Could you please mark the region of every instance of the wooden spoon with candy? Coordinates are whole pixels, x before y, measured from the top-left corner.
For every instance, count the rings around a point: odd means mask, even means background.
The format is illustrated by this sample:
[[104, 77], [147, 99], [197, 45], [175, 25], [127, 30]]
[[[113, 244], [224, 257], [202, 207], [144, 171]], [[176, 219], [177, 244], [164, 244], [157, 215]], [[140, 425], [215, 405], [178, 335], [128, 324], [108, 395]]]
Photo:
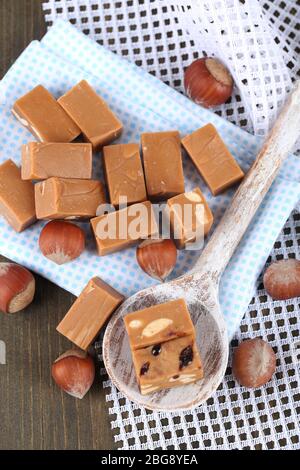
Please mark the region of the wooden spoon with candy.
[[[103, 356], [106, 369], [114, 385], [131, 400], [149, 409], [156, 410], [177, 410], [190, 409], [206, 401], [217, 389], [225, 374], [228, 358], [228, 342], [226, 326], [218, 298], [219, 284], [220, 277], [246, 230], [255, 213], [275, 178], [281, 166], [300, 134], [300, 87], [299, 82], [290, 96], [250, 170], [236, 192], [231, 204], [191, 272], [173, 281], [143, 290], [125, 301], [111, 319], [106, 330], [103, 346]], [[123, 318], [127, 313], [165, 302], [176, 298], [184, 298], [188, 307], [197, 332], [197, 341], [201, 356], [204, 370], [204, 378], [195, 383], [171, 389], [165, 389], [143, 397], [139, 391], [132, 362], [128, 339], [126, 333]]]

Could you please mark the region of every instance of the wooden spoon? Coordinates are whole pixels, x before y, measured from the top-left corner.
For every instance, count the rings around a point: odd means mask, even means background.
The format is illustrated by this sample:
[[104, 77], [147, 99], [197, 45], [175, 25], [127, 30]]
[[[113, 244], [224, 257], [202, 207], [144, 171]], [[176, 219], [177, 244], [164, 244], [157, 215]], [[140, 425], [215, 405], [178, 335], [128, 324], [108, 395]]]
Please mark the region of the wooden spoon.
[[[143, 290], [125, 301], [110, 320], [104, 337], [103, 348], [103, 356], [106, 369], [113, 383], [127, 398], [149, 409], [164, 411], [190, 409], [206, 401], [218, 387], [224, 376], [227, 365], [229, 348], [226, 327], [218, 299], [219, 279], [247, 228], [256, 211], [276, 176], [283, 162], [295, 143], [300, 133], [300, 86], [299, 82], [288, 100], [249, 172], [238, 189], [230, 205], [192, 271], [174, 281]], [[197, 340], [204, 368], [204, 378], [196, 383], [176, 388], [163, 390], [146, 396], [140, 394], [133, 367], [127, 334], [125, 330], [123, 318], [127, 313], [165, 302], [175, 298], [185, 298], [197, 332]]]

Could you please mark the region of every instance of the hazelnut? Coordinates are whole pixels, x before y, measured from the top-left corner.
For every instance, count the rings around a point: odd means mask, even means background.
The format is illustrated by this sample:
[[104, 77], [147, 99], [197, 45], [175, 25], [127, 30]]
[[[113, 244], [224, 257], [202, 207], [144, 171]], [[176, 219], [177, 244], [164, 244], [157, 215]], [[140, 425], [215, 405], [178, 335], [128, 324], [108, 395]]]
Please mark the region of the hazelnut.
[[265, 272], [263, 279], [264, 286], [268, 294], [275, 300], [284, 300], [300, 296], [300, 261], [295, 259], [286, 259], [271, 264]]
[[61, 265], [71, 261], [79, 257], [84, 250], [85, 246], [85, 236], [84, 232], [81, 228], [74, 224], [66, 221], [55, 220], [48, 223], [42, 230], [39, 239], [39, 245], [43, 255], [56, 264]]
[[234, 353], [233, 362], [233, 374], [240, 384], [246, 387], [251, 388], [259, 387], [267, 383], [271, 379], [276, 367], [276, 356], [271, 346], [263, 340], [259, 338], [244, 341], [238, 346]]
[[173, 270], [175, 266], [177, 258], [177, 251], [175, 243], [171, 240], [167, 239], [150, 239], [142, 242], [137, 248], [136, 254], [138, 263], [143, 271], [153, 278], [163, 281], [168, 277]]
[[185, 72], [184, 79], [184, 84], [187, 95], [198, 104], [208, 108], [212, 106], [219, 105], [226, 102], [231, 95], [233, 90], [233, 80], [231, 75], [225, 66], [218, 60], [210, 57], [209, 57], [195, 60], [192, 64], [189, 65]]
[[35, 279], [29, 270], [19, 265], [7, 262], [0, 263], [0, 310], [6, 313], [15, 313], [26, 308], [32, 301], [35, 293]]
[[76, 398], [82, 399], [90, 389], [94, 381], [95, 375], [95, 366], [92, 357], [85, 352], [78, 349], [74, 349], [66, 352], [59, 357], [52, 365], [52, 376], [57, 385], [64, 391], [70, 395]]

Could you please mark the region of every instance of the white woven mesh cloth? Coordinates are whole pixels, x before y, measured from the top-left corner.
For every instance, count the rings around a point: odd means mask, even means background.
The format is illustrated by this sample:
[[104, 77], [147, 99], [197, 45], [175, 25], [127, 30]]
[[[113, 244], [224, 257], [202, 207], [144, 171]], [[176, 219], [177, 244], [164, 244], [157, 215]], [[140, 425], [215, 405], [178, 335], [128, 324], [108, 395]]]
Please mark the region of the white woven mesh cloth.
[[[277, 358], [277, 370], [271, 382], [259, 389], [251, 390], [238, 386], [231, 373], [231, 357], [226, 375], [216, 394], [204, 405], [197, 408], [192, 412], [172, 413], [159, 413], [145, 410], [131, 403], [106, 380], [103, 385], [108, 389], [107, 399], [110, 403], [110, 411], [116, 441], [125, 449], [300, 449], [300, 332], [299, 299], [293, 299], [285, 302], [273, 301], [265, 294], [260, 277], [256, 295], [250, 304], [239, 331], [231, 343], [231, 353], [241, 340], [259, 336], [268, 341], [275, 350]], [[268, 262], [285, 258], [298, 256], [298, 247], [300, 243], [300, 213], [294, 211], [286, 224], [275, 245]]]
[[44, 3], [44, 10], [47, 24], [51, 25], [54, 19], [60, 17], [68, 19], [83, 31], [102, 44], [146, 69], [180, 91], [183, 91], [183, 70], [195, 58], [204, 53], [216, 55], [224, 61], [230, 68], [238, 85], [230, 102], [216, 109], [219, 114], [250, 131], [265, 135], [272, 122], [285, 96], [286, 91], [290, 89], [292, 80], [299, 74], [299, 35], [300, 1], [296, 0], [160, 0], [125, 0], [121, 1], [71, 0], [50, 0]]
[[[68, 19], [84, 32], [110, 49], [136, 63], [182, 92], [183, 88], [183, 70], [193, 59], [206, 54], [219, 56], [233, 72], [237, 87], [230, 102], [215, 109], [218, 114], [251, 132], [264, 135], [270, 127], [283, 100], [293, 81], [299, 74], [300, 0], [124, 0], [120, 1], [96, 0], [47, 0], [43, 6], [48, 27], [59, 17]], [[272, 302], [258, 284], [258, 292], [251, 304], [233, 343], [233, 347], [242, 339], [257, 336], [267, 339], [277, 352], [278, 367], [274, 380], [261, 390], [249, 391], [239, 387], [232, 378], [230, 369], [218, 391], [205, 405], [187, 413], [161, 415], [141, 409], [130, 403], [107, 381], [103, 383], [107, 389], [113, 428], [116, 440], [123, 449], [165, 449], [192, 448], [229, 449], [234, 448], [287, 449], [300, 448], [300, 406], [299, 375], [300, 361], [296, 351], [299, 344], [299, 305], [297, 301]], [[300, 215], [296, 212], [291, 216], [272, 253], [272, 259], [297, 255], [300, 236]]]

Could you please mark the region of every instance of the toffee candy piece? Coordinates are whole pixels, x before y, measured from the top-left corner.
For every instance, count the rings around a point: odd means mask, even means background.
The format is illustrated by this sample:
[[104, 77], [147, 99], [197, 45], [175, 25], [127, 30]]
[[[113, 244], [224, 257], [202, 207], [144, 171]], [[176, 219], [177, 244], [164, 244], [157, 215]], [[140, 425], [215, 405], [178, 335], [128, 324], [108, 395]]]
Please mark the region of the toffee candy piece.
[[141, 141], [143, 154], [145, 175], [147, 190], [150, 201], [151, 200], [157, 201], [161, 199], [166, 199], [184, 192], [184, 180], [180, 142], [180, 136], [178, 131], [170, 131], [168, 132], [147, 133], [141, 134]]
[[144, 201], [147, 199], [143, 170], [139, 150], [139, 145], [134, 143], [127, 144], [123, 144], [107, 146], [103, 148], [103, 155], [106, 177], [110, 198], [111, 205], [119, 206], [120, 202], [120, 198], [126, 197], [127, 204], [131, 204]]
[[91, 144], [85, 143], [45, 143], [31, 142], [22, 146], [22, 179], [27, 180], [40, 180], [55, 177], [90, 179], [92, 175], [92, 148]]
[[187, 336], [180, 338], [171, 340], [160, 345], [159, 354], [152, 354], [157, 351], [156, 346], [152, 346], [142, 349], [132, 351], [133, 361], [137, 378], [142, 396], [162, 389], [180, 386], [195, 382], [203, 377], [203, 370], [200, 356], [197, 347], [194, 336]]
[[99, 255], [101, 256], [118, 251], [133, 245], [139, 240], [148, 238], [157, 235], [158, 229], [152, 205], [149, 201], [139, 203], [135, 204], [121, 210], [97, 217], [91, 220], [92, 227], [96, 241]]
[[20, 232], [36, 221], [34, 194], [34, 187], [32, 183], [21, 179], [21, 171], [12, 160], [8, 160], [0, 165], [0, 213], [7, 221], [15, 231]]
[[95, 150], [99, 149], [116, 139], [121, 135], [123, 129], [123, 125], [110, 109], [106, 103], [85, 80], [82, 80], [63, 96], [58, 99], [58, 102], [79, 127], [84, 135], [88, 142], [90, 142]]
[[41, 142], [71, 142], [82, 133], [79, 128], [57, 102], [53, 96], [41, 85], [39, 85], [16, 101], [13, 107], [12, 112], [17, 119]]
[[104, 204], [105, 200], [104, 190], [101, 182], [93, 180], [75, 179], [69, 179], [53, 177], [35, 185], [35, 196], [36, 214], [38, 219], [89, 219], [95, 216], [99, 205]]
[[208, 124], [182, 139], [182, 144], [212, 193], [215, 196], [236, 183], [240, 182], [245, 175], [231, 154], [215, 128], [212, 124]]
[[174, 197], [167, 201], [167, 208], [170, 220], [172, 231], [177, 248], [181, 249], [185, 248], [188, 243], [192, 243], [199, 240], [201, 242], [203, 238], [210, 230], [213, 223], [213, 216], [204, 196], [199, 188], [195, 188], [194, 190]]
[[80, 348], [86, 351], [96, 337], [103, 326], [110, 316], [123, 301], [124, 297], [118, 292], [98, 277], [94, 277], [89, 282], [63, 319], [57, 327], [57, 331], [66, 337]]
[[195, 329], [184, 299], [179, 299], [161, 304], [155, 305], [151, 307], [131, 313], [125, 316], [124, 320], [130, 343], [131, 349], [135, 350], [172, 340], [176, 338], [190, 335], [195, 337]]

